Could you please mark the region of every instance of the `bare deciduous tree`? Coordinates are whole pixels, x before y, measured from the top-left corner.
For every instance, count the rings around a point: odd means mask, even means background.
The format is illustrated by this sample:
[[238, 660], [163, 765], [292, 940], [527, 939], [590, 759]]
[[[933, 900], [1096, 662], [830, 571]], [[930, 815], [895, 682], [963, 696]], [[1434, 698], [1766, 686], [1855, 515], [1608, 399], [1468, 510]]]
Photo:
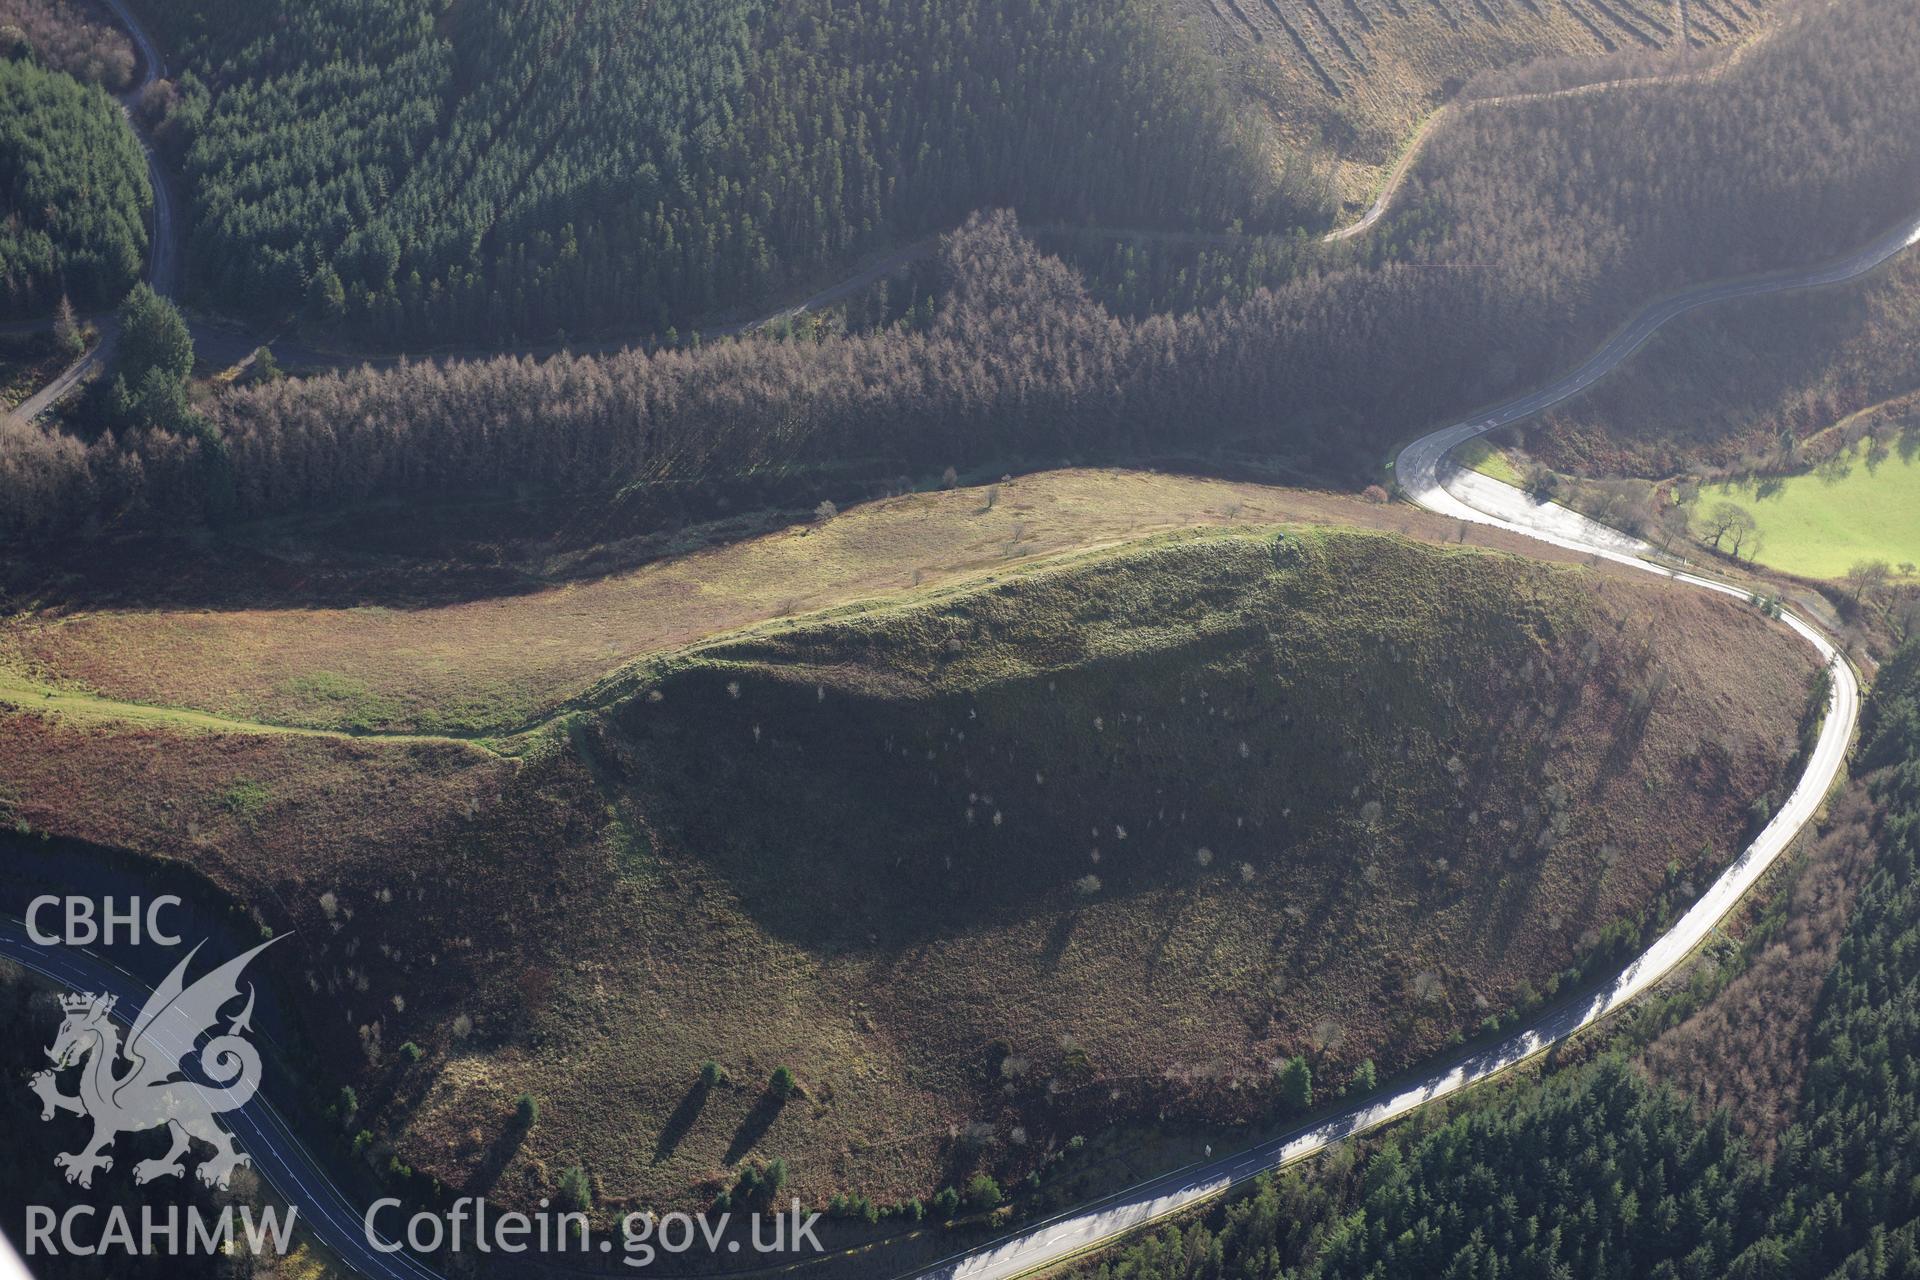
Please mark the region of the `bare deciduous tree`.
[[1884, 560], [1870, 559], [1857, 562], [1850, 567], [1846, 575], [1846, 581], [1850, 592], [1856, 602], [1864, 603], [1870, 594], [1875, 593], [1885, 586], [1891, 577], [1891, 566]]

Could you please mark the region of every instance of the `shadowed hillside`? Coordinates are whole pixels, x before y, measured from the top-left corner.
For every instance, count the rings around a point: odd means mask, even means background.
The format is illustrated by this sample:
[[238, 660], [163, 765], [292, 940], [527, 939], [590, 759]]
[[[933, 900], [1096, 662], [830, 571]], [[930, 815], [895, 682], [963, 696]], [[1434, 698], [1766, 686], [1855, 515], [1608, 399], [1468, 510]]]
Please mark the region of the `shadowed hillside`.
[[[1809, 664], [1794, 641], [1753, 610], [1592, 570], [1348, 529], [1295, 525], [1163, 536], [741, 632], [633, 667], [543, 729], [492, 745], [299, 733], [50, 691], [17, 699], [0, 739], [0, 800], [18, 828], [189, 863], [295, 940], [282, 963], [316, 993], [314, 1080], [322, 1098], [351, 1083], [372, 1153], [504, 1202], [531, 1198], [575, 1163], [590, 1169], [604, 1206], [698, 1202], [753, 1162], [784, 1157], [801, 1196], [925, 1197], [980, 1170], [1022, 1177], [1075, 1136], [1146, 1118], [1242, 1120], [1282, 1108], [1271, 1064], [1301, 1056], [1325, 1092], [1414, 1063], [1619, 960], [1728, 859], [1786, 779]], [[864, 535], [923, 515], [905, 502], [878, 508]], [[791, 1067], [801, 1092], [782, 1103], [763, 1088], [775, 1066]], [[515, 1097], [540, 1099], [540, 1124], [515, 1130]], [[726, 1078], [695, 1085], [707, 1060]]]

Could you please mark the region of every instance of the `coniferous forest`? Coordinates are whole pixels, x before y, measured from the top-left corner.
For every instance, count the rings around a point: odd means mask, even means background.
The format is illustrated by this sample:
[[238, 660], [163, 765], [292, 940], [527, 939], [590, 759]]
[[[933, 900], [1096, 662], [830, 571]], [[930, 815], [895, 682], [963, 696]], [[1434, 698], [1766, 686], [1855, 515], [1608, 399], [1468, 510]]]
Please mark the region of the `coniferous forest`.
[[621, 327], [660, 331], [753, 299], [865, 250], [952, 226], [982, 204], [1011, 204], [1042, 219], [1179, 226], [1280, 225], [1324, 216], [1324, 198], [1238, 124], [1220, 86], [1157, 29], [1144, 0], [888, 0], [688, 3], [684, 0], [482, 0], [450, 7], [424, 0], [355, 4], [204, 0], [168, 5], [161, 18], [189, 64], [162, 124], [194, 194], [189, 256], [197, 284], [218, 306], [245, 314], [299, 313], [377, 346], [455, 339], [504, 343]]
[[1320, 476], [1352, 480], [1370, 469], [1382, 444], [1454, 410], [1517, 390], [1575, 362], [1652, 295], [1687, 283], [1817, 261], [1863, 243], [1920, 204], [1920, 12], [1901, 0], [1861, 0], [1841, 8], [1807, 7], [1733, 69], [1712, 79], [1477, 110], [1433, 143], [1391, 218], [1364, 241], [1296, 255], [1283, 283], [1182, 314], [1114, 315], [1058, 260], [1039, 253], [1007, 216], [981, 219], [946, 241], [933, 308], [876, 331], [812, 341], [762, 337], [589, 359], [499, 359], [336, 375], [229, 392], [208, 405], [204, 438], [124, 424], [92, 437], [8, 428], [0, 438], [0, 480], [14, 531], [67, 528], [101, 514], [176, 526], [214, 513], [248, 515], [321, 509], [359, 500], [511, 491], [580, 494], [660, 484], [721, 486], [757, 470], [832, 465], [890, 479], [962, 468], [1238, 449]]
[[0, 316], [15, 318], [50, 312], [64, 295], [81, 308], [114, 304], [140, 276], [148, 243], [146, 216], [152, 200], [145, 157], [116, 105], [103, 90], [37, 64], [30, 52], [10, 58], [0, 54], [0, 223]]
[[39, 63], [118, 94], [131, 84], [136, 62], [131, 40], [103, 7], [95, 7], [90, 0], [0, 0], [0, 31], [15, 42], [15, 56], [23, 45]]

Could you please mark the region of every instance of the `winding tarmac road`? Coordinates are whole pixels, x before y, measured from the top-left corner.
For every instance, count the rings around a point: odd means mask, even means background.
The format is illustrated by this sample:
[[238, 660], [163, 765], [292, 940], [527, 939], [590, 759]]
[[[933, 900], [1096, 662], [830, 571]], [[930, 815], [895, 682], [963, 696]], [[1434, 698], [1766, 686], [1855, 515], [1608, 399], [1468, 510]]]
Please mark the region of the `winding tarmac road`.
[[[1760, 835], [1671, 929], [1599, 991], [1549, 1010], [1527, 1028], [1492, 1047], [1464, 1054], [1333, 1116], [1252, 1147], [1156, 1177], [1096, 1202], [912, 1273], [920, 1280], [1012, 1280], [1098, 1247], [1170, 1214], [1195, 1206], [1246, 1179], [1305, 1157], [1489, 1078], [1608, 1016], [1653, 986], [1686, 960], [1813, 819], [1841, 771], [1858, 719], [1861, 692], [1854, 672], [1823, 635], [1790, 613], [1783, 622], [1815, 648], [1832, 675], [1830, 703], [1818, 742], [1790, 798]], [[1667, 578], [1679, 584], [1745, 600], [1747, 590], [1652, 562], [1645, 543], [1448, 462], [1447, 454], [1460, 443], [1577, 394], [1629, 356], [1662, 325], [1694, 308], [1746, 296], [1839, 283], [1863, 275], [1920, 240], [1919, 218], [1835, 262], [1808, 271], [1700, 287], [1649, 306], [1584, 364], [1550, 386], [1421, 438], [1401, 450], [1395, 469], [1411, 499], [1444, 515], [1503, 528]], [[360, 1216], [263, 1093], [228, 1119], [259, 1174], [293, 1204], [317, 1237], [359, 1273], [385, 1280], [421, 1280], [434, 1274], [414, 1257], [374, 1250], [362, 1230]], [[84, 950], [39, 948], [16, 921], [0, 920], [0, 954], [75, 990], [113, 991], [130, 1010], [150, 994], [140, 981]]]
[[[402, 361], [480, 359], [508, 355], [540, 359], [566, 352], [575, 355], [613, 354], [654, 337], [648, 332], [508, 348], [484, 347], [426, 349], [413, 352], [375, 353], [327, 350], [252, 332], [234, 323], [187, 317], [197, 351], [219, 365], [246, 367], [259, 347], [269, 347], [282, 365], [298, 370], [392, 367]], [[165, 56], [124, 0], [104, 0], [130, 35], [139, 53], [140, 80], [118, 97], [147, 158], [155, 209], [148, 281], [161, 296], [172, 297], [178, 284], [179, 230], [169, 178], [148, 135], [138, 128], [136, 109], [148, 88], [166, 74]], [[1470, 99], [1437, 107], [1407, 141], [1369, 206], [1353, 221], [1321, 234], [1320, 241], [1331, 244], [1357, 238], [1373, 228], [1386, 214], [1425, 145], [1449, 116], [1481, 106], [1503, 106], [1718, 75], [1755, 45], [1749, 44], [1733, 57], [1697, 71], [1603, 81], [1565, 88]], [[871, 258], [847, 276], [792, 304], [760, 317], [714, 324], [699, 330], [709, 338], [745, 334], [832, 306], [896, 270], [937, 253], [942, 237], [935, 234]], [[12, 411], [23, 420], [33, 421], [78, 387], [93, 371], [109, 364], [118, 339], [118, 319], [111, 313], [91, 318], [100, 330], [100, 341]], [[1076, 231], [1119, 238], [1230, 246], [1261, 238], [1244, 233], [1155, 230], [1102, 227], [1054, 227], [1041, 230]], [[0, 333], [45, 331], [51, 320], [0, 325]]]
[[[1013, 1280], [1103, 1246], [1150, 1223], [1205, 1202], [1247, 1179], [1306, 1157], [1495, 1076], [1607, 1017], [1652, 987], [1683, 963], [1811, 822], [1841, 773], [1858, 720], [1861, 694], [1854, 670], [1819, 631], [1789, 612], [1782, 621], [1817, 651], [1831, 675], [1831, 695], [1820, 737], [1790, 798], [1754, 842], [1740, 854], [1679, 921], [1601, 990], [1550, 1010], [1528, 1027], [1488, 1049], [1467, 1053], [1342, 1112], [1261, 1144], [1154, 1178], [1108, 1198], [915, 1272], [916, 1280]], [[1414, 503], [1445, 515], [1508, 530], [1670, 579], [1679, 584], [1745, 600], [1748, 590], [1653, 562], [1648, 545], [1560, 506], [1540, 503], [1518, 490], [1447, 461], [1456, 446], [1500, 426], [1527, 418], [1580, 392], [1618, 366], [1666, 323], [1696, 308], [1750, 296], [1836, 284], [1862, 276], [1920, 241], [1920, 218], [1885, 233], [1860, 250], [1818, 268], [1705, 286], [1662, 300], [1645, 309], [1581, 366], [1551, 385], [1423, 437], [1402, 449], [1394, 465], [1400, 484]]]
[[[913, 1273], [922, 1280], [1009, 1280], [1059, 1263], [1217, 1195], [1248, 1178], [1298, 1160], [1492, 1077], [1611, 1014], [1653, 986], [1686, 960], [1813, 819], [1843, 766], [1858, 718], [1861, 691], [1851, 668], [1817, 630], [1789, 613], [1783, 621], [1816, 650], [1832, 674], [1831, 701], [1818, 743], [1789, 800], [1760, 835], [1671, 929], [1598, 992], [1552, 1009], [1527, 1028], [1490, 1048], [1464, 1054], [1340, 1113], [1253, 1147], [1177, 1170]], [[1919, 219], [1824, 267], [1700, 287], [1652, 304], [1583, 364], [1554, 384], [1416, 440], [1401, 452], [1394, 466], [1403, 490], [1421, 506], [1471, 522], [1496, 526], [1665, 577], [1680, 584], [1745, 600], [1744, 589], [1649, 561], [1645, 543], [1448, 462], [1452, 448], [1487, 431], [1527, 418], [1580, 392], [1620, 364], [1664, 324], [1695, 308], [1749, 296], [1840, 283], [1861, 276], [1920, 240]], [[225, 1119], [259, 1174], [293, 1205], [315, 1236], [357, 1273], [385, 1280], [428, 1280], [436, 1274], [407, 1253], [381, 1253], [365, 1238], [361, 1213], [323, 1170], [263, 1091]], [[130, 1011], [151, 994], [143, 982], [82, 949], [38, 947], [17, 921], [0, 920], [0, 954], [72, 989], [113, 992]], [[171, 289], [175, 264], [172, 207], [164, 175], [143, 135], [154, 179], [156, 227], [151, 277], [158, 291]], [[43, 410], [111, 354], [110, 331], [96, 348], [18, 410], [29, 417]], [[108, 0], [142, 50], [143, 80], [122, 99], [128, 108], [165, 68], [157, 50], [119, 0]], [[1360, 223], [1332, 235], [1356, 234], [1376, 221], [1409, 164], [1410, 154]], [[859, 287], [844, 282], [779, 315], [795, 315]], [[927, 250], [916, 244], [853, 279], [868, 279]]]
[[[325, 1172], [269, 1098], [270, 1078], [245, 1106], [220, 1114], [220, 1121], [251, 1159], [254, 1170], [297, 1210], [299, 1220], [354, 1273], [382, 1280], [440, 1280], [437, 1274], [408, 1253], [377, 1251], [363, 1228], [363, 1213]], [[115, 995], [114, 1019], [128, 1025], [152, 993], [147, 984], [106, 959], [81, 947], [43, 947], [33, 942], [21, 920], [0, 917], [0, 954], [67, 989]], [[193, 1045], [162, 1046], [185, 1058]], [[9, 1234], [20, 1224], [10, 1221], [3, 1226]], [[211, 965], [197, 965], [193, 977]]]

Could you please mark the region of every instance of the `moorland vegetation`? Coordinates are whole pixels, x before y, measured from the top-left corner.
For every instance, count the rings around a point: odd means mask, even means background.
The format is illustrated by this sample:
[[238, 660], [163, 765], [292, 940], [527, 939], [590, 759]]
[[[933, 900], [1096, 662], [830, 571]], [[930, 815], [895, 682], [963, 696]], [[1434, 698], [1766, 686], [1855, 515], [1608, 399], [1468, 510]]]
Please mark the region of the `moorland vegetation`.
[[1761, 1161], [1735, 1134], [1724, 1109], [1702, 1114], [1617, 1055], [1470, 1101], [1455, 1116], [1422, 1118], [1386, 1136], [1366, 1159], [1266, 1179], [1255, 1194], [1198, 1222], [1162, 1231], [1080, 1271], [1099, 1280], [1206, 1280], [1257, 1273], [1302, 1278], [1421, 1274], [1455, 1276], [1562, 1273], [1596, 1277], [1877, 1278], [1911, 1274], [1920, 1263], [1913, 1133], [1920, 1114], [1920, 1078], [1915, 1074], [1920, 904], [1920, 646], [1908, 644], [1883, 671], [1872, 698], [1860, 760], [1874, 803], [1874, 863], [1828, 975], [1809, 1038], [1811, 1057], [1796, 1121], [1780, 1136], [1770, 1161]]
[[[294, 937], [287, 978], [330, 993], [315, 1026], [317, 1088], [353, 1087], [367, 1158], [504, 1198], [553, 1193], [561, 1169], [584, 1167], [604, 1202], [695, 1203], [777, 1157], [802, 1196], [889, 1203], [1050, 1168], [1075, 1136], [1158, 1113], [1210, 1120], [1262, 1118], [1380, 1077], [1455, 1039], [1499, 1027], [1625, 954], [1723, 863], [1788, 777], [1808, 664], [1759, 611], [1587, 570], [1368, 532], [1295, 526], [1167, 537], [916, 590], [643, 658], [521, 736], [473, 739], [293, 732], [50, 687], [7, 694], [0, 789], [16, 828], [184, 862]], [[1019, 501], [1021, 483], [938, 497], [990, 512]], [[885, 519], [917, 530], [932, 496], [883, 504]], [[249, 644], [270, 643], [281, 613], [237, 616]], [[43, 674], [61, 667], [56, 625], [32, 662]], [[1451, 527], [1414, 516], [1423, 536], [1452, 541]], [[777, 1098], [765, 1083], [783, 1066], [796, 1086]], [[514, 1121], [522, 1094], [536, 1099], [537, 1124]]]

